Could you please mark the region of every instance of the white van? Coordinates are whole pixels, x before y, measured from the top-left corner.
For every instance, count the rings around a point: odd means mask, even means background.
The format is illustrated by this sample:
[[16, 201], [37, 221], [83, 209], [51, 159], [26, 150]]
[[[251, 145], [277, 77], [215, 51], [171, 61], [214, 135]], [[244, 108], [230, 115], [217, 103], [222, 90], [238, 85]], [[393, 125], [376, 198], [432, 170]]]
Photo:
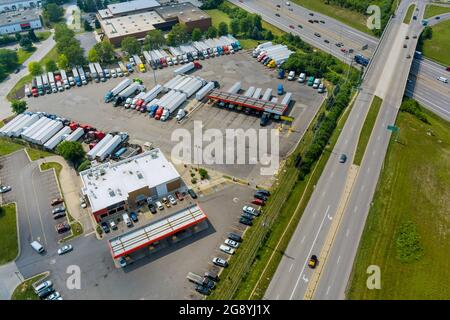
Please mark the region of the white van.
[[318, 88], [318, 92], [320, 93], [324, 93], [325, 92], [325, 88], [323, 84], [324, 83], [321, 83]]
[[441, 76], [437, 78], [438, 80], [444, 83], [448, 83], [448, 79], [444, 77]]
[[294, 80], [295, 76], [295, 71], [290, 71], [288, 75], [288, 78], [286, 78], [290, 81]]
[[34, 241], [30, 244], [34, 250], [39, 253], [43, 253], [45, 250], [43, 246], [37, 241]]
[[313, 86], [314, 89], [317, 89], [321, 83], [320, 79], [316, 78], [314, 81]]
[[129, 227], [133, 226], [132, 225], [131, 219], [129, 217], [127, 213], [124, 213], [122, 216], [124, 223]]
[[304, 82], [306, 77], [305, 73], [301, 73], [298, 79], [299, 84], [300, 83], [303, 83]]

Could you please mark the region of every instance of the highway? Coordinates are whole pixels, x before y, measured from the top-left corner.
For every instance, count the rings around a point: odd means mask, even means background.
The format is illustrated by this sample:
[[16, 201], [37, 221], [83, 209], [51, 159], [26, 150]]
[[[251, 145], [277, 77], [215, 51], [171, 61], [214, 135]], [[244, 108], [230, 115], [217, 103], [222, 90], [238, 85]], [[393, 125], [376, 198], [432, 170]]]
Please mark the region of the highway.
[[[285, 1], [253, 0], [229, 0], [234, 4], [250, 12], [259, 14], [266, 21], [285, 31], [299, 35], [305, 41], [349, 64], [354, 54], [362, 54], [370, 59], [378, 43], [379, 39], [375, 37], [354, 29], [336, 20], [316, 12], [306, 9], [291, 2], [290, 6], [285, 6]], [[416, 83], [408, 86], [405, 94], [416, 99], [426, 107], [450, 121], [450, 83], [446, 84], [443, 90], [438, 90], [439, 85], [438, 76], [450, 76], [445, 67], [424, 58], [420, 64], [420, 69], [416, 70], [417, 76], [409, 78]], [[429, 19], [430, 26], [450, 18], [450, 14], [441, 14], [439, 20], [433, 18]], [[419, 36], [422, 29], [418, 29], [411, 36]], [[345, 46], [340, 48], [335, 45], [340, 42]], [[351, 56], [348, 52], [349, 48], [355, 50]], [[307, 20], [316, 20], [320, 23], [311, 23]], [[347, 49], [346, 53], [342, 52], [342, 48]], [[419, 14], [423, 15], [423, 10], [419, 10]], [[367, 44], [367, 49], [361, 49]], [[321, 34], [320, 38], [314, 34]], [[278, 3], [280, 8], [275, 7]], [[414, 22], [422, 21], [419, 19]]]
[[[390, 21], [368, 69], [357, 98], [333, 151], [292, 238], [266, 292], [265, 299], [345, 299], [345, 291], [364, 226], [390, 139], [391, 132], [387, 130], [387, 126], [394, 123], [401, 103], [412, 61], [407, 55], [413, 56], [417, 42], [411, 36], [421, 28], [419, 20], [408, 25], [401, 23], [411, 1], [403, 1], [397, 11], [396, 17]], [[357, 144], [360, 131], [374, 95], [381, 97], [383, 102], [363, 159], [360, 167], [351, 165]], [[319, 257], [318, 269], [310, 269], [306, 264], [313, 253]], [[349, 157], [346, 163], [339, 163], [338, 158], [343, 153]], [[420, 0], [419, 7], [423, 13], [425, 2]], [[408, 48], [402, 48], [408, 34]]]

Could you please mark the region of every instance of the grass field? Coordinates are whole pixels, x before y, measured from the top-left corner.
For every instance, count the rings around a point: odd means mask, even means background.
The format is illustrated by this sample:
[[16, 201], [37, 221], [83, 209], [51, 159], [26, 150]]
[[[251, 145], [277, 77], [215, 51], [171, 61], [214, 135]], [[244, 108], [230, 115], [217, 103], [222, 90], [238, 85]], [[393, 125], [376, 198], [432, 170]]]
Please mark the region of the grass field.
[[445, 13], [449, 13], [450, 11], [450, 6], [442, 6], [429, 4], [426, 7], [424, 15], [424, 18], [427, 19], [431, 17]]
[[360, 165], [367, 145], [371, 134], [382, 103], [382, 99], [376, 96], [375, 96], [365, 120], [363, 127], [361, 130], [355, 155], [353, 162], [356, 165]]
[[[450, 256], [447, 251], [450, 246], [450, 124], [439, 118], [428, 111], [424, 111], [431, 125], [424, 124], [412, 115], [401, 112], [395, 124], [400, 127], [399, 142], [391, 140], [375, 195], [373, 205], [369, 213], [352, 274], [352, 281], [348, 294], [349, 299], [450, 299]], [[408, 263], [399, 261], [398, 240], [399, 230], [407, 223], [414, 225], [419, 237], [418, 245], [424, 250], [420, 258]], [[367, 290], [366, 285], [367, 276], [366, 268], [370, 265], [378, 265], [381, 270], [381, 290]]]
[[8, 154], [12, 153], [16, 151], [24, 148], [24, 146], [10, 141], [2, 138], [0, 138], [0, 156], [4, 156]]
[[21, 283], [15, 290], [12, 295], [11, 300], [39, 300], [39, 298], [33, 289], [32, 284], [36, 282], [45, 277], [45, 274], [40, 274]]
[[31, 160], [33, 161], [50, 156], [52, 156], [55, 154], [46, 151], [32, 148], [27, 148], [27, 152]]
[[51, 31], [43, 31], [41, 32], [36, 32], [36, 34], [37, 38], [41, 41], [44, 41], [49, 38], [52, 33]]
[[224, 22], [228, 24], [228, 26], [231, 20], [227, 14], [217, 9], [212, 9], [210, 10], [205, 10], [211, 17], [213, 26], [217, 28], [221, 22]]
[[411, 4], [408, 8], [407, 14], [406, 14], [404, 19], [403, 22], [407, 24], [409, 24], [411, 20], [413, 14], [416, 7], [415, 4]]
[[432, 33], [433, 31], [432, 39], [426, 40], [424, 41], [422, 51], [423, 55], [429, 58], [447, 66], [450, 66], [450, 53], [449, 49], [450, 37], [450, 20], [446, 20], [432, 27]]
[[16, 221], [16, 208], [15, 204], [8, 204], [1, 207], [0, 212], [0, 265], [7, 263], [14, 260], [18, 254], [17, 224]]
[[17, 52], [18, 58], [18, 62], [20, 65], [24, 63], [36, 50], [36, 47], [33, 47], [31, 51], [26, 51], [21, 48], [19, 48]]

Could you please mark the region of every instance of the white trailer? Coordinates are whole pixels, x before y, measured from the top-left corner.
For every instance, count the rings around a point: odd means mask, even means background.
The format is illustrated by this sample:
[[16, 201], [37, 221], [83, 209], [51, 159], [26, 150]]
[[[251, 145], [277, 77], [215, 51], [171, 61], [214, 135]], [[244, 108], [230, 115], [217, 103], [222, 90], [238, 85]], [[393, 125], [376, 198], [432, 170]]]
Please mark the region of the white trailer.
[[159, 107], [166, 107], [170, 99], [171, 99], [179, 92], [172, 90], [171, 91], [159, 99], [158, 104]]
[[196, 100], [200, 101], [201, 100], [211, 91], [214, 89], [214, 82], [209, 82], [200, 90], [196, 93]]
[[174, 70], [174, 74], [177, 75], [184, 74], [192, 70], [195, 66], [193, 62], [190, 62]]
[[69, 141], [74, 142], [79, 140], [84, 134], [84, 129], [80, 127], [79, 127], [73, 131], [70, 135], [65, 138], [65, 141]]
[[91, 75], [92, 80], [96, 81], [94, 82], [98, 82], [100, 81], [99, 76], [96, 69], [95, 68], [95, 67], [94, 63], [89, 63], [89, 68]]
[[40, 137], [44, 135], [44, 133], [48, 131], [48, 129], [57, 121], [49, 119], [51, 120], [44, 125], [32, 135], [28, 135], [28, 139], [27, 140], [34, 143], [39, 140]]
[[256, 88], [255, 90], [255, 87], [251, 86], [253, 87], [248, 88], [248, 89], [244, 94], [244, 96], [248, 97], [252, 97], [255, 92]]
[[96, 159], [95, 158], [97, 154], [113, 137], [111, 134], [107, 134], [104, 138], [97, 143], [87, 154], [87, 158], [90, 160]]
[[193, 80], [193, 78], [191, 77], [187, 77], [183, 79], [184, 80], [180, 82], [175, 86], [174, 86], [173, 90], [179, 90]]
[[118, 96], [122, 98], [123, 99], [125, 99], [129, 97], [139, 91], [141, 91], [143, 90], [143, 86], [136, 82], [133, 82], [133, 83], [118, 94]]
[[119, 84], [105, 94], [104, 101], [107, 102], [111, 101], [113, 98], [126, 88], [134, 82], [132, 80], [127, 78], [127, 79], [122, 80]]
[[100, 161], [104, 161], [122, 142], [122, 140], [120, 136], [119, 135], [115, 135], [111, 140], [107, 142], [101, 150], [97, 153], [96, 158]]
[[149, 52], [144, 50], [143, 53], [144, 58], [149, 66], [151, 66], [151, 63], [153, 60]]
[[292, 93], [290, 92], [288, 92], [284, 97], [281, 103], [283, 105], [287, 105], [285, 106], [289, 105], [290, 101], [291, 103]]
[[62, 122], [58, 121], [54, 121], [56, 122], [41, 136], [39, 138], [36, 142], [38, 145], [43, 145], [52, 137], [59, 131], [61, 130], [63, 126]]
[[271, 102], [276, 103], [278, 103], [278, 98], [277, 97], [273, 97], [271, 100]]
[[269, 101], [270, 101], [270, 99], [272, 95], [272, 90], [273, 89], [270, 88], [266, 89], [266, 90], [263, 95], [262, 100]]
[[158, 84], [159, 85], [157, 85], [149, 91], [144, 94], [141, 99], [143, 100], [143, 104], [145, 104], [156, 98], [156, 97], [162, 90], [162, 86]]
[[5, 133], [9, 131], [10, 127], [11, 128], [21, 121], [21, 119], [25, 118], [26, 116], [26, 114], [20, 114], [14, 118], [9, 122], [1, 128], [0, 127], [0, 132], [2, 135], [7, 134]]
[[173, 84], [175, 84], [175, 83], [185, 77], [181, 75], [177, 75], [177, 76], [168, 81], [164, 84], [163, 85], [164, 91], [168, 91], [167, 90], [172, 88]]
[[35, 124], [32, 125], [22, 132], [21, 137], [25, 139], [26, 140], [28, 140], [35, 134], [39, 131], [45, 126], [52, 121], [50, 119], [46, 117], [42, 117], [42, 118], [38, 120]]
[[50, 139], [44, 144], [44, 147], [49, 150], [54, 150], [59, 143], [64, 140], [65, 137], [70, 134], [72, 130], [71, 130], [69, 126], [66, 126], [59, 131]]
[[241, 88], [242, 85], [243, 84], [239, 81], [235, 83], [231, 88], [227, 90], [228, 93], [237, 94]]
[[27, 128], [39, 120], [39, 116], [36, 114], [34, 114], [26, 117], [24, 121], [22, 121], [16, 126], [7, 134], [10, 136], [19, 137], [22, 132]]
[[100, 78], [100, 81], [106, 81], [105, 75], [103, 70], [98, 62], [94, 63], [94, 66], [99, 78]]
[[60, 70], [60, 72], [63, 84], [65, 88], [66, 89], [70, 89], [70, 83], [69, 83], [67, 75], [65, 70], [61, 69], [63, 70]]
[[199, 90], [203, 87], [203, 82], [200, 80], [196, 80], [198, 81], [192, 84], [188, 87], [187, 87], [183, 90], [182, 90], [187, 96], [187, 98], [189, 98]]
[[169, 85], [164, 91], [166, 92], [170, 90], [172, 90], [182, 82], [186, 80], [184, 79], [191, 78], [186, 76], [181, 76], [181, 77], [176, 79], [176, 81], [175, 81], [170, 84]]
[[85, 85], [87, 84], [87, 81], [86, 76], [84, 70], [82, 66], [80, 66], [79, 65], [78, 70], [81, 80], [82, 84]]
[[23, 127], [23, 123], [24, 123], [31, 117], [28, 115], [23, 115], [25, 116], [21, 117], [19, 121], [15, 122], [15, 124], [10, 127], [5, 133], [5, 135], [10, 136], [12, 136], [12, 133], [16, 130]]
[[262, 88], [257, 88], [252, 96], [253, 98], [258, 99], [260, 98], [262, 90]]

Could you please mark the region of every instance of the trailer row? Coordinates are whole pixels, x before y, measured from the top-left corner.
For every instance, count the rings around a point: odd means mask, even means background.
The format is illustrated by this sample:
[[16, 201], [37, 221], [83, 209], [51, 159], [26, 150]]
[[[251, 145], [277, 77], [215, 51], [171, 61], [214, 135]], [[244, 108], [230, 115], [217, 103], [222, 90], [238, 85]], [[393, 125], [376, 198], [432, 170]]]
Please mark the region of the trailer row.
[[282, 65], [290, 56], [293, 52], [285, 45], [279, 44], [274, 44], [271, 42], [267, 42], [257, 46], [253, 51], [251, 55], [263, 64], [271, 68], [278, 67]]

